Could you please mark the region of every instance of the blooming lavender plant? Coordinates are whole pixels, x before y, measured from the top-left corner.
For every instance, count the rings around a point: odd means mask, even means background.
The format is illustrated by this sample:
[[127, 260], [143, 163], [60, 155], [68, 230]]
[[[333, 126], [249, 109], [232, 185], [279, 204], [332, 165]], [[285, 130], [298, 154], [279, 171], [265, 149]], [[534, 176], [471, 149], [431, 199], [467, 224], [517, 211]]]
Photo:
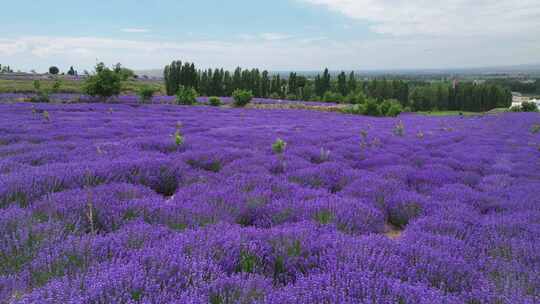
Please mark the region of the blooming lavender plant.
[[[407, 129], [396, 136], [396, 120], [302, 110], [234, 108], [228, 107], [177, 107], [171, 97], [155, 96], [150, 104], [139, 104], [136, 97], [120, 96], [111, 103], [39, 104], [13, 102], [0, 104], [0, 303], [536, 303], [540, 302], [540, 204], [539, 134], [530, 131], [538, 121], [538, 113], [510, 113], [472, 117], [432, 117], [402, 114], [399, 119]], [[179, 130], [183, 140], [180, 146], [167, 135]], [[286, 139], [280, 145], [279, 151], [269, 148], [276, 138]], [[42, 114], [53, 113], [50, 123], [43, 123]], [[231, 104], [231, 99], [222, 98], [223, 104]], [[254, 98], [253, 104], [266, 102]]]

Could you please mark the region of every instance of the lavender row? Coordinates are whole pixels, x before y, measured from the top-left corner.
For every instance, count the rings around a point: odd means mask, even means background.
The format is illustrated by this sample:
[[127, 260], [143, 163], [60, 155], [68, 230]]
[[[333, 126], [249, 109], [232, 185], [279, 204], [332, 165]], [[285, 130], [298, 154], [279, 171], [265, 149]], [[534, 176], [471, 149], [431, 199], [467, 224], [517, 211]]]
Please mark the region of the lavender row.
[[[50, 94], [49, 98], [54, 102], [71, 103], [82, 103], [103, 102], [100, 98], [82, 94], [68, 93], [56, 93]], [[278, 99], [262, 98], [255, 98], [251, 101], [253, 104], [272, 105], [300, 105], [323, 106], [335, 106], [335, 103], [308, 101]], [[0, 102], [8, 102], [19, 101], [17, 102], [29, 101], [36, 94], [28, 93], [0, 93]], [[109, 103], [134, 104], [141, 103], [140, 97], [136, 95], [120, 95], [120, 96], [108, 98], [105, 102]], [[148, 103], [155, 104], [176, 104], [176, 96], [169, 96], [159, 95], [152, 98]], [[221, 103], [229, 105], [233, 103], [233, 99], [230, 97], [220, 97]], [[197, 98], [197, 101], [202, 104], [209, 104], [209, 97], [204, 96]]]
[[[266, 110], [131, 104], [41, 104], [13, 103], [0, 106], [0, 302], [23, 303], [537, 303], [540, 299], [540, 194], [539, 134], [531, 130], [540, 120], [535, 113], [513, 113], [465, 118], [454, 117], [434, 118], [405, 114], [396, 119], [351, 116], [300, 110]], [[287, 143], [281, 154], [271, 148], [278, 137]], [[175, 134], [182, 134], [182, 144], [175, 142]]]

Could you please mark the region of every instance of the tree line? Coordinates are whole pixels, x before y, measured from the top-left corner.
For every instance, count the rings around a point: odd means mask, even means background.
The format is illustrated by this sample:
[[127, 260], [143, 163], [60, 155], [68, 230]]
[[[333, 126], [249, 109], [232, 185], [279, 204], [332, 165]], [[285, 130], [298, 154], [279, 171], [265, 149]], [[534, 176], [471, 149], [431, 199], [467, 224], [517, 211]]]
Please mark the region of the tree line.
[[497, 107], [508, 107], [511, 103], [511, 94], [509, 90], [495, 84], [476, 84], [465, 82], [457, 85], [447, 82], [441, 82], [434, 84], [423, 82], [415, 82], [394, 79], [390, 80], [382, 79], [360, 80], [354, 72], [347, 73], [341, 72], [336, 77], [332, 77], [328, 69], [311, 78], [291, 72], [288, 77], [282, 77], [278, 74], [271, 75], [267, 70], [237, 68], [231, 72], [222, 68], [199, 70], [194, 63], [174, 61], [165, 67], [164, 72], [165, 85], [167, 95], [175, 95], [182, 86], [194, 88], [201, 96], [230, 96], [236, 90], [246, 90], [251, 91], [254, 97], [267, 98], [279, 98], [295, 100], [320, 101], [347, 103], [361, 103], [367, 98], [372, 98], [380, 102], [391, 99], [397, 101], [405, 108], [409, 108], [415, 111], [443, 110], [484, 111]]
[[454, 110], [476, 112], [486, 111], [500, 107], [508, 108], [511, 105], [512, 99], [511, 91], [500, 86], [489, 84], [475, 84], [471, 82], [464, 82], [459, 84], [439, 83], [415, 87], [412, 91], [409, 97], [410, 101], [410, 108], [414, 111], [447, 110]]
[[0, 64], [0, 73], [11, 73], [14, 71], [9, 67], [11, 66], [5, 65]]
[[506, 88], [512, 91], [517, 92], [528, 94], [540, 94], [540, 79], [532, 79], [524, 81], [516, 79], [490, 79], [485, 81], [488, 83], [501, 86]]

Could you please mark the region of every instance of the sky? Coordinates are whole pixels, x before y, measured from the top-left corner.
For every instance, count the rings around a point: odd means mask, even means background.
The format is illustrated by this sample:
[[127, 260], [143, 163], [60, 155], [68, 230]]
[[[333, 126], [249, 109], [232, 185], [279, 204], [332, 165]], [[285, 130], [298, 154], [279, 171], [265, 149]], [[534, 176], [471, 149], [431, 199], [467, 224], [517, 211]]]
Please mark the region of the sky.
[[540, 63], [540, 0], [270, 0], [152, 0], [19, 0], [2, 2], [0, 24], [0, 64], [10, 65], [12, 69], [46, 71], [52, 64], [65, 71], [71, 66], [80, 71], [89, 70], [100, 60], [110, 65], [119, 62], [132, 69], [158, 69], [176, 59], [193, 62], [200, 68], [221, 67], [231, 69], [237, 66], [273, 70], [319, 70], [325, 67], [336, 70], [418, 69], [482, 67]]

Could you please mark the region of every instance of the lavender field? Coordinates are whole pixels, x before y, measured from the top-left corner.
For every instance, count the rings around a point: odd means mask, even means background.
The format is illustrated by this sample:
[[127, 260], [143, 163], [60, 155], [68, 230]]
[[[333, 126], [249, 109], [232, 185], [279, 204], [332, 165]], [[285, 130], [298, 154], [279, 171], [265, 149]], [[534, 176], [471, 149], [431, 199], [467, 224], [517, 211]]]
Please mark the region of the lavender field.
[[[536, 113], [509, 113], [468, 117], [433, 117], [405, 114], [393, 119], [299, 110], [267, 110], [163, 105], [113, 104], [47, 104], [15, 103], [0, 105], [0, 303], [13, 303], [427, 303], [540, 303], [540, 142], [540, 116]], [[287, 144], [282, 151], [271, 146], [280, 138]]]

